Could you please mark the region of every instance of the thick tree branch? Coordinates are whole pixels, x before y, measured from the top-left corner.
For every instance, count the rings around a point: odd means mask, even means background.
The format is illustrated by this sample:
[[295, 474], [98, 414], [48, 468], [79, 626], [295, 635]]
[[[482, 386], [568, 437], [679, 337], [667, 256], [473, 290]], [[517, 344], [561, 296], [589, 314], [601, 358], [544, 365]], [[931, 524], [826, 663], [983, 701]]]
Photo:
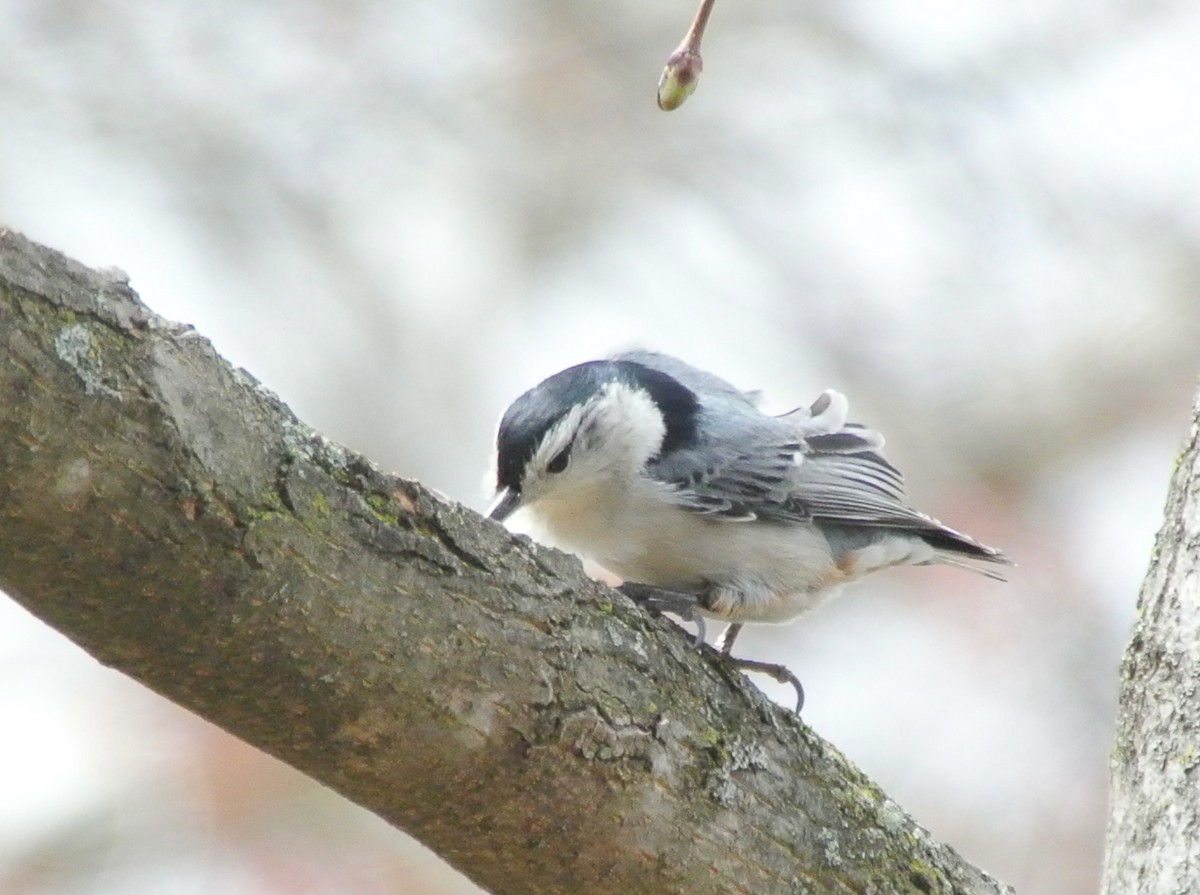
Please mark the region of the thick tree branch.
[[577, 561], [530, 544], [412, 482], [395, 478], [315, 434], [247, 375], [230, 368], [201, 336], [149, 313], [119, 275], [93, 271], [11, 233], [0, 232], [0, 587], [101, 660], [299, 769], [408, 831], [494, 893], [994, 893], [1006, 890], [931, 838], [833, 749], [706, 654], [689, 651], [687, 637], [582, 574]]
[[1139, 600], [1137, 621], [1123, 661], [1119, 712], [1112, 762], [1112, 790], [1103, 891], [1109, 895], [1166, 895], [1200, 891], [1200, 393], [1193, 408], [1191, 430], [1175, 470], [1168, 496], [1165, 519]]

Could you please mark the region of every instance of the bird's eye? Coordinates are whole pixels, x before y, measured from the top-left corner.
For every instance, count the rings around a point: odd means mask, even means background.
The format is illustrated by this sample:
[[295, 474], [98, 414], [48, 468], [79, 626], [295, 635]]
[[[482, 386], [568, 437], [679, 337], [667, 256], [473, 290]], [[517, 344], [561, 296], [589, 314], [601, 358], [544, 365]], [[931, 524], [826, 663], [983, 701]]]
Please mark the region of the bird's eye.
[[569, 461], [570, 451], [569, 446], [555, 455], [549, 462], [546, 468], [549, 473], [555, 474], [563, 472], [567, 467]]

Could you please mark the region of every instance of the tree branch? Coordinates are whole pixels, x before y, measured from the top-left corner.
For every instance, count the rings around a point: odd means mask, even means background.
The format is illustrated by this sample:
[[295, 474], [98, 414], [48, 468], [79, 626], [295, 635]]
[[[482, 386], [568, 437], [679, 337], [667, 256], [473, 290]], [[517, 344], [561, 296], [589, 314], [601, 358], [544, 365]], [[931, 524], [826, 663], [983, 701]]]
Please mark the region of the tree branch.
[[1153, 558], [1139, 598], [1137, 621], [1124, 657], [1116, 736], [1112, 759], [1112, 789], [1103, 890], [1110, 895], [1145, 895], [1200, 891], [1200, 701], [1200, 467], [1200, 393], [1193, 405], [1191, 430], [1175, 470], [1168, 495], [1164, 524], [1158, 535]]
[[93, 271], [12, 233], [0, 231], [0, 587], [100, 660], [305, 772], [420, 839], [493, 893], [992, 893], [1008, 891], [927, 835], [874, 785], [791, 714], [770, 704], [737, 673], [688, 648], [687, 636], [583, 575], [577, 561], [520, 539], [412, 481], [395, 478], [312, 432], [248, 375], [230, 368], [203, 337], [149, 313], [118, 274]]

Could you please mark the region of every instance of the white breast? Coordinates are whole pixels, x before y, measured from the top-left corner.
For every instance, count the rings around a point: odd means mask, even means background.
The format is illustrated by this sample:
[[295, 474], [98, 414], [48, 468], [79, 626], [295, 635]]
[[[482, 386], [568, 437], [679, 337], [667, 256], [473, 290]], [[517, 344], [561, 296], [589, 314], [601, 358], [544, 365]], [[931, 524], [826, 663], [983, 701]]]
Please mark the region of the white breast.
[[688, 593], [707, 593], [705, 614], [731, 621], [785, 622], [836, 596], [846, 576], [834, 563], [826, 537], [809, 525], [725, 521], [680, 509], [665, 492], [616, 495], [609, 489], [593, 489], [549, 497], [529, 507], [530, 531], [536, 539], [587, 557], [623, 579]]

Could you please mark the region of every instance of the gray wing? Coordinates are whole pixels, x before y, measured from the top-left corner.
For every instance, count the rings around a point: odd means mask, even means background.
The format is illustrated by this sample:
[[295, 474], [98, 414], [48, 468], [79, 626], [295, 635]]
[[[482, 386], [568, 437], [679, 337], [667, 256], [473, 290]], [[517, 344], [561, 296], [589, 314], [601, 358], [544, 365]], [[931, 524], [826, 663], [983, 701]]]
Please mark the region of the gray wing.
[[794, 476], [794, 498], [806, 506], [811, 516], [838, 522], [903, 527], [933, 521], [906, 505], [903, 475], [882, 456], [883, 437], [872, 429], [847, 421], [848, 403], [841, 393], [826, 391], [806, 410], [794, 411], [787, 416], [802, 431], [804, 448]]
[[616, 357], [637, 362], [671, 375], [701, 396], [701, 444], [662, 456], [649, 464], [647, 472], [669, 485], [680, 507], [724, 521], [823, 522], [828, 535], [840, 528], [840, 540], [872, 540], [885, 530], [911, 533], [927, 541], [948, 562], [947, 554], [996, 563], [1011, 562], [1001, 553], [906, 505], [903, 475], [882, 456], [883, 436], [868, 427], [847, 421], [848, 403], [841, 393], [826, 390], [813, 404], [776, 418], [757, 410], [757, 393], [742, 392], [724, 380], [667, 355], [635, 350]]
[[846, 398], [835, 392], [826, 392], [811, 407], [799, 409], [779, 418], [762, 415], [744, 398], [740, 408], [727, 401], [706, 406], [704, 431], [710, 436], [705, 445], [661, 460], [651, 471], [677, 488], [677, 501], [688, 509], [730, 521], [754, 520], [802, 522], [816, 519], [879, 526], [910, 526], [927, 524], [930, 520], [905, 505], [902, 475], [878, 453], [883, 441], [879, 434], [863, 426], [846, 422]]

